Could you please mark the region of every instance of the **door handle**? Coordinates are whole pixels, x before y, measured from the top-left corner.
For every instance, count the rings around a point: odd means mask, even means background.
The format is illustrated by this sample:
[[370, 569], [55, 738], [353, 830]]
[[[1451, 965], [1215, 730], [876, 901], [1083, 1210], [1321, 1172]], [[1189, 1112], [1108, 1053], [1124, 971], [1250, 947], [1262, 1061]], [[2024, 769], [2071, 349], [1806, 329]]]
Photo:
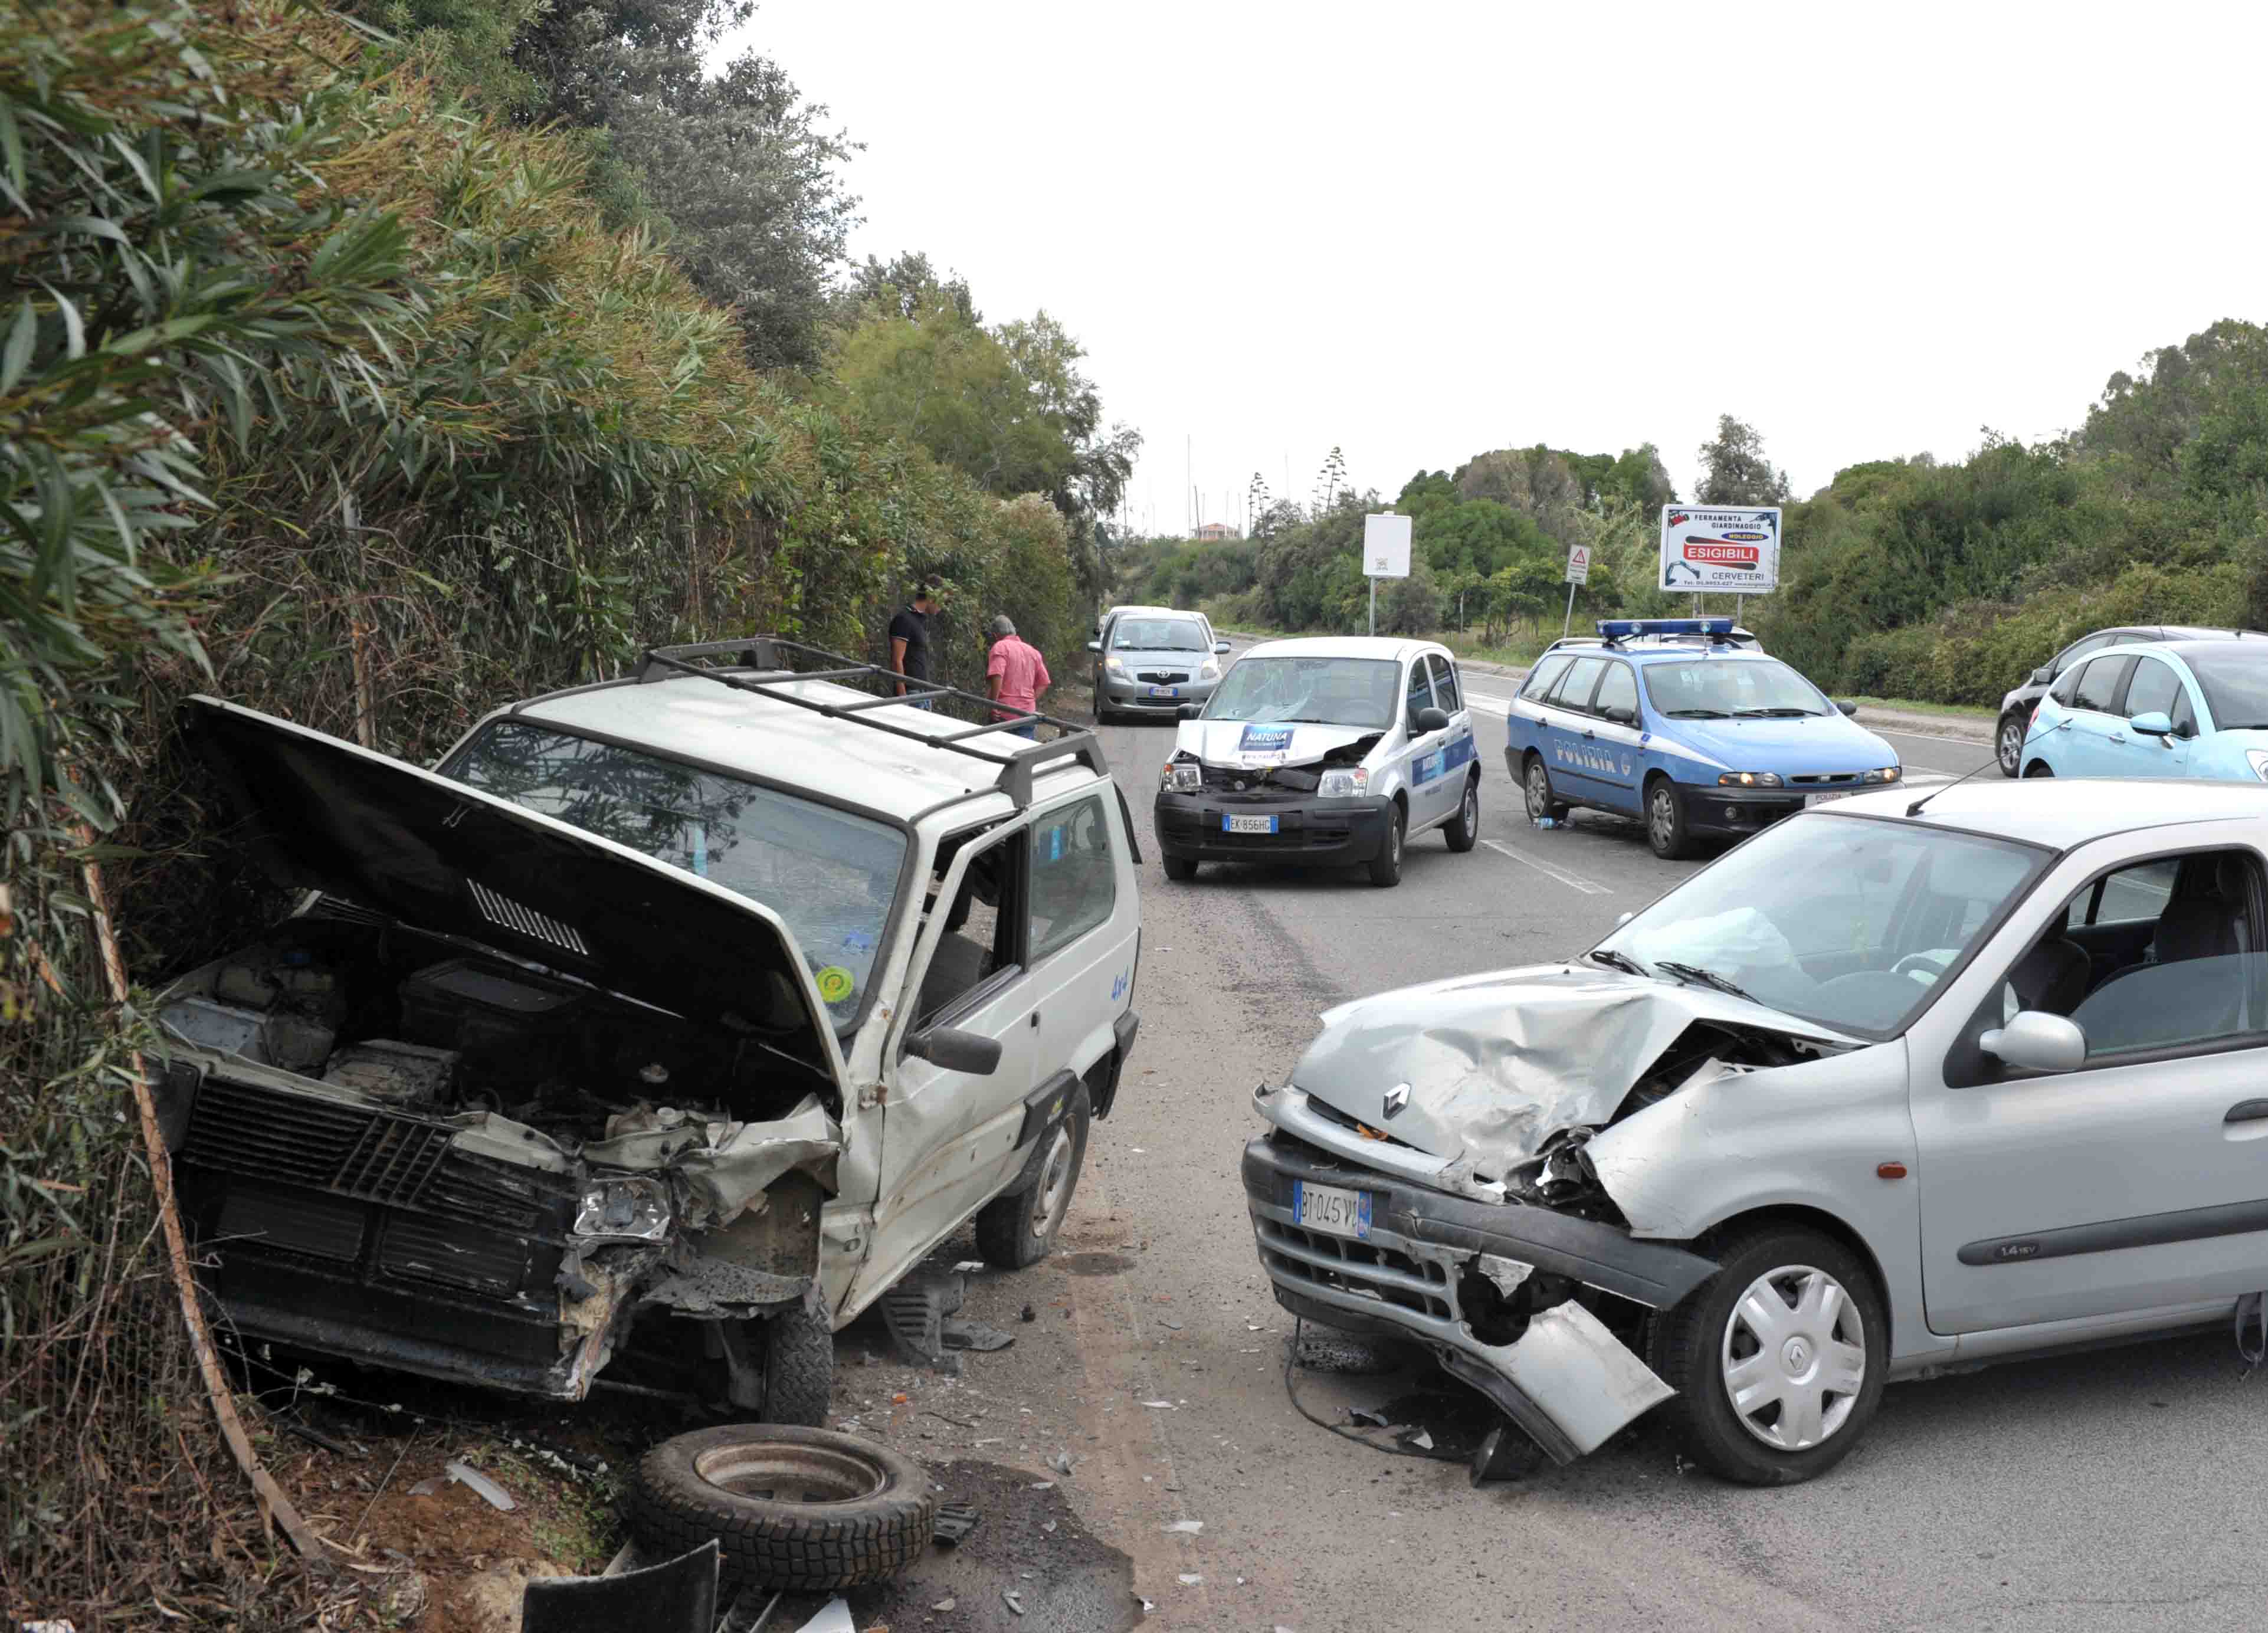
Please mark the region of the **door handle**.
[[2113, 743], [2124, 744], [2128, 740], [2124, 734], [2114, 732], [2109, 735], [2109, 740]]
[[[1042, 1017], [1039, 1011], [1034, 1011], [1029, 1017], [1029, 1025], [1035, 1029], [1041, 1025]], [[2268, 1115], [2268, 1111], [2264, 1111], [2262, 1114]]]
[[1595, 734], [1594, 730], [1587, 728], [1582, 734], [1586, 739], [1594, 739]]
[[2231, 1123], [2268, 1120], [2268, 1099], [2253, 1099], [2241, 1101], [2230, 1107], [2224, 1116], [2224, 1123]]

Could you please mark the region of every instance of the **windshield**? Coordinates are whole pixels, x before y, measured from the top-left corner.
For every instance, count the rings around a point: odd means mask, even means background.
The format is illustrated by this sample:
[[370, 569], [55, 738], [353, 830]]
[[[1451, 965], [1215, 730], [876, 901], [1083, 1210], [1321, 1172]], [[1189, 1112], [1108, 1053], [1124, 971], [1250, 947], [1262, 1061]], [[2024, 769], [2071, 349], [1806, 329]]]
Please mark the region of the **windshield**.
[[1209, 720], [1315, 723], [1383, 729], [1395, 720], [1399, 666], [1395, 660], [1336, 658], [1246, 657], [1231, 668], [1201, 716]]
[[1883, 1039], [1903, 1032], [1940, 978], [1960, 963], [2052, 860], [2052, 852], [2025, 844], [1822, 812], [1796, 816], [1769, 828], [1649, 907], [1598, 945], [1631, 960], [1657, 978], [1734, 984], [1759, 1003], [1841, 1032]]
[[1822, 694], [1793, 669], [1776, 660], [1698, 660], [1645, 666], [1647, 695], [1657, 712], [1674, 717], [1797, 717], [1836, 713]]
[[622, 747], [600, 743], [525, 722], [498, 721], [483, 731], [445, 768], [447, 776], [657, 859], [764, 904], [780, 916], [797, 942], [838, 1028], [853, 1024], [861, 1011], [897, 887], [906, 843], [900, 831], [886, 823]]
[[2217, 731], [2268, 728], [2268, 642], [2231, 643], [2227, 645], [2186, 651], [2182, 655], [2199, 682]]
[[1116, 650], [1210, 651], [1202, 627], [1192, 620], [1128, 618], [1121, 620], [1113, 630], [1111, 647]]

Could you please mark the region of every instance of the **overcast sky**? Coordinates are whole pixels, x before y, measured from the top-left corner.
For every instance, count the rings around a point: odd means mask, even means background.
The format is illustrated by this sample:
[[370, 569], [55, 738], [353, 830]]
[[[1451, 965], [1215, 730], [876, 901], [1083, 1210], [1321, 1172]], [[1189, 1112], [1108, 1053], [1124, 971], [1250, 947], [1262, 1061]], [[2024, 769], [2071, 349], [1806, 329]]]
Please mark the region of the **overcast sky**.
[[2268, 8], [2232, 5], [1631, 5], [1145, 4], [767, 0], [746, 34], [866, 146], [848, 177], [863, 202], [858, 255], [917, 248], [967, 276], [989, 321], [1048, 308], [1082, 340], [1108, 410], [1147, 438], [1132, 498], [1138, 527], [1181, 530], [1185, 438], [1210, 521], [1260, 472], [1276, 494], [1305, 498], [1329, 447], [1342, 445], [1355, 484], [1391, 495], [1418, 468], [1452, 468], [1480, 450], [1540, 442], [1589, 452], [1655, 442], [1683, 495], [1720, 411], [1751, 421], [1804, 495], [1852, 462], [1922, 451], [1961, 458], [1985, 424], [2029, 440], [2077, 424], [2111, 372], [2225, 316], [2260, 319], [2268, 289], [2268, 221], [2259, 206], [2259, 90]]

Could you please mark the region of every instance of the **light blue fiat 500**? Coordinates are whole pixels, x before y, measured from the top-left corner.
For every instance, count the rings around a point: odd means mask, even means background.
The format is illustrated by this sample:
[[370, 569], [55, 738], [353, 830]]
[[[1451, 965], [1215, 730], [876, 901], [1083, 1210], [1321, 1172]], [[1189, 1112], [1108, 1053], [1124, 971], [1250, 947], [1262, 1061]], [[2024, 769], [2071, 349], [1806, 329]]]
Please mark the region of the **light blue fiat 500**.
[[1524, 792], [1530, 820], [1559, 820], [1578, 805], [1643, 819], [1652, 849], [1666, 859], [1686, 856], [1702, 836], [1740, 837], [1806, 807], [1900, 779], [1896, 752], [1787, 664], [1734, 643], [1739, 635], [1730, 619], [1601, 621], [1598, 636], [1557, 643], [1538, 659], [1508, 711], [1506, 765]]
[[2268, 782], [2268, 639], [2230, 637], [2113, 648], [2064, 672], [2032, 716], [2020, 754], [2022, 776], [2123, 776]]

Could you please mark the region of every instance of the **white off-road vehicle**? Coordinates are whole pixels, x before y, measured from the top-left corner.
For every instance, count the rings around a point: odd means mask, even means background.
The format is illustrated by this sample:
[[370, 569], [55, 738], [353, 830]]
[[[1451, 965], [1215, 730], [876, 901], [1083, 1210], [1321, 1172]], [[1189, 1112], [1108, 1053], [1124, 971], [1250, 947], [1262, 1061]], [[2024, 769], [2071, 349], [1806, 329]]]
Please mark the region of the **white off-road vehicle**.
[[[1132, 825], [1092, 733], [939, 687], [894, 699], [883, 671], [770, 637], [652, 651], [633, 677], [520, 702], [482, 720], [431, 771], [210, 697], [187, 705], [184, 731], [245, 815], [244, 835], [277, 880], [310, 893], [260, 942], [190, 974], [163, 997], [160, 1102], [184, 1211], [214, 1261], [210, 1283], [242, 1337], [556, 1398], [579, 1399], [619, 1354], [652, 1387], [710, 1393], [771, 1422], [819, 1423], [827, 1408], [833, 1335], [970, 1219], [988, 1262], [1023, 1267], [1048, 1254], [1076, 1186], [1091, 1119], [1108, 1114], [1135, 1037], [1138, 911]], [[1035, 743], [1000, 728], [1034, 717], [1056, 734]]]

